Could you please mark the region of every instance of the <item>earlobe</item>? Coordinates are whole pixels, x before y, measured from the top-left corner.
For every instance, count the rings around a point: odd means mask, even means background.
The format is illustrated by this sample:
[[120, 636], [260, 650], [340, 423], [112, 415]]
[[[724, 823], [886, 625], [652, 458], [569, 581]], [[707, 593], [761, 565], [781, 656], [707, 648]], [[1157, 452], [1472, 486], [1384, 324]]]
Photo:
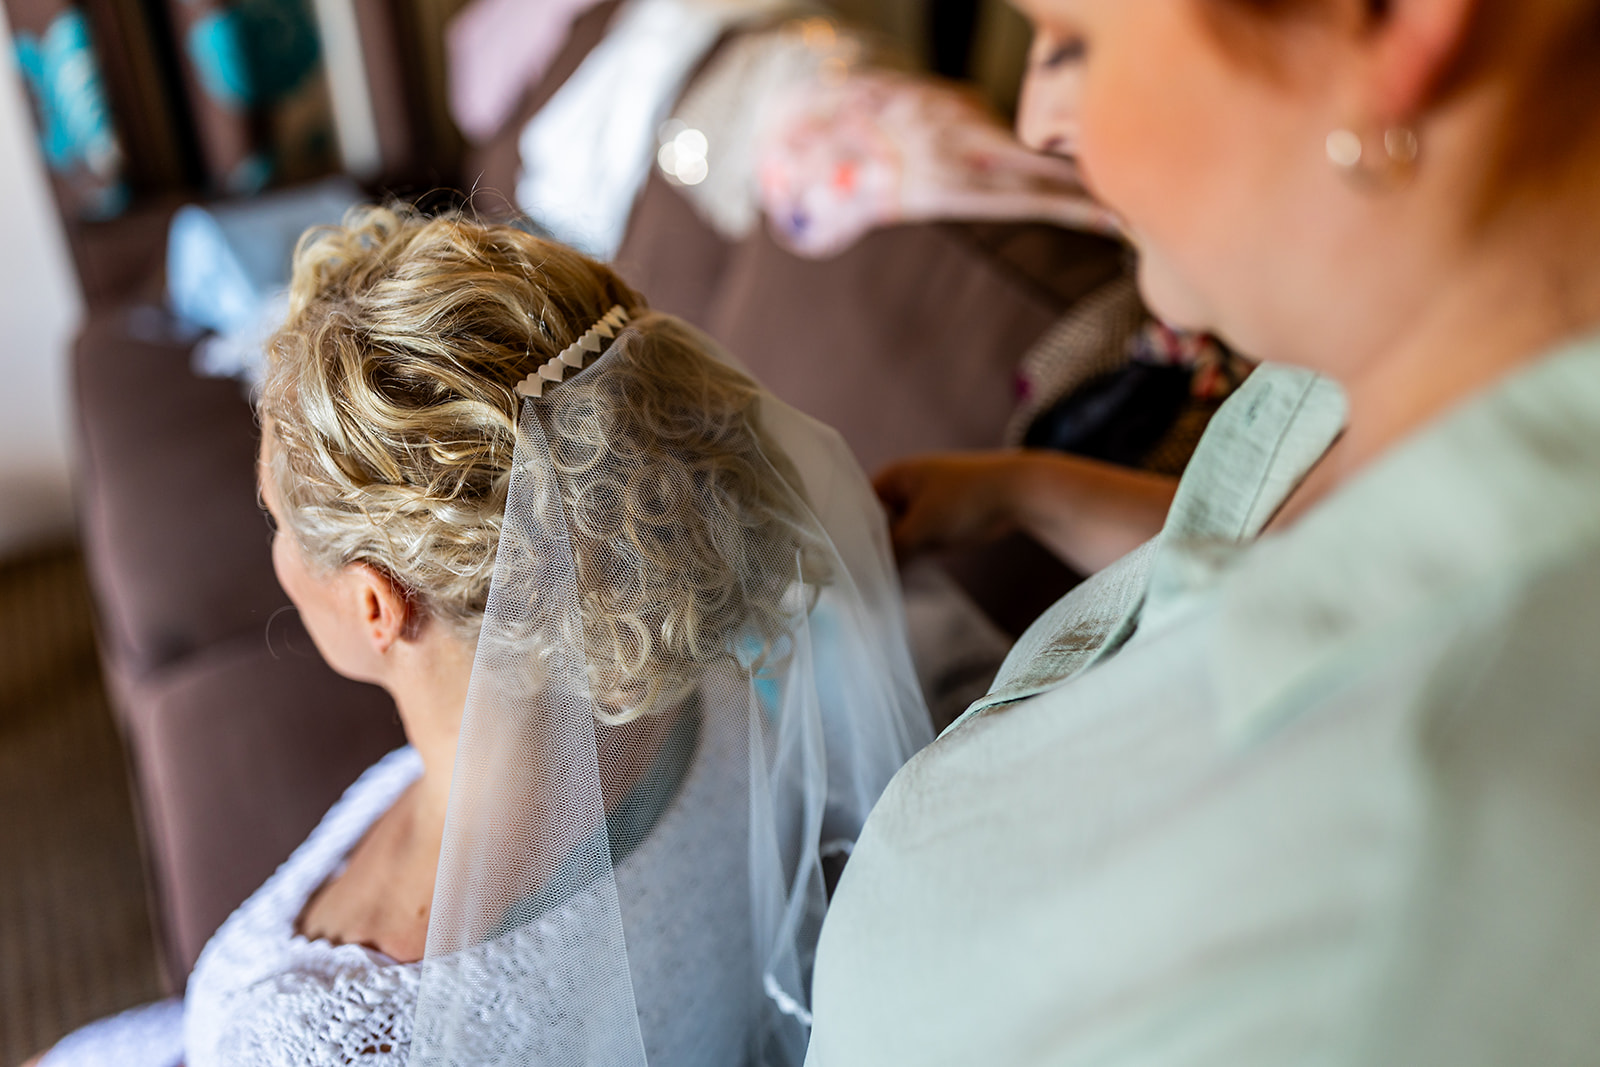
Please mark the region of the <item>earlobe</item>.
[[1482, 0], [1388, 0], [1378, 18], [1372, 86], [1374, 119], [1384, 126], [1411, 126], [1437, 102], [1465, 48]]
[[1365, 55], [1346, 114], [1350, 117], [1327, 134], [1325, 144], [1328, 161], [1363, 192], [1390, 190], [1407, 185], [1415, 174], [1423, 149], [1424, 128], [1428, 115], [1448, 91], [1450, 77], [1463, 58], [1482, 0], [1365, 0], [1366, 11], [1361, 34]]

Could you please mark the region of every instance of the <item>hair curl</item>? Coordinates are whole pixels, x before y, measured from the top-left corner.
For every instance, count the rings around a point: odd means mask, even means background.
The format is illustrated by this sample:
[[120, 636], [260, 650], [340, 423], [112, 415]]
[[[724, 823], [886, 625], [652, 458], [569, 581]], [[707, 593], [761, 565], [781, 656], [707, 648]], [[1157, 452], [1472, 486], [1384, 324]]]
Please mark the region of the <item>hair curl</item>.
[[[556, 494], [571, 546], [591, 687], [603, 718], [620, 722], [684, 696], [711, 662], [773, 652], [793, 623], [792, 586], [797, 564], [813, 585], [828, 571], [787, 463], [759, 431], [759, 390], [749, 379], [708, 353], [701, 335], [669, 316], [654, 314], [607, 266], [511, 226], [484, 224], [453, 214], [428, 219], [407, 207], [355, 208], [341, 226], [310, 230], [296, 247], [288, 319], [272, 340], [259, 411], [274, 440], [268, 471], [282, 505], [281, 523], [310, 564], [327, 572], [358, 561], [383, 570], [406, 592], [422, 617], [473, 640], [482, 626], [518, 441], [519, 381], [572, 342], [616, 304], [634, 318], [604, 375], [578, 374], [536, 401], [550, 464], [531, 471], [537, 494]], [[579, 635], [539, 631], [543, 640], [571, 640]]]

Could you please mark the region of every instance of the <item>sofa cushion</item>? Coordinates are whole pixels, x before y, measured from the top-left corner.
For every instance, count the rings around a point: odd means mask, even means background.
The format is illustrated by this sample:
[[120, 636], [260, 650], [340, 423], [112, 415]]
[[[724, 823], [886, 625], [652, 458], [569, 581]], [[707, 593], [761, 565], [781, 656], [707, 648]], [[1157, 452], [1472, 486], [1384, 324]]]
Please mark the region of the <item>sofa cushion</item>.
[[169, 975], [180, 984], [216, 927], [287, 858], [360, 771], [405, 741], [392, 701], [382, 690], [338, 677], [323, 663], [296, 617], [286, 613], [263, 635], [249, 635], [202, 653], [135, 684], [126, 727]]
[[253, 412], [235, 382], [196, 377], [189, 368], [189, 343], [161, 333], [171, 328], [158, 308], [119, 304], [93, 313], [76, 343], [73, 362], [81, 481], [82, 530], [101, 616], [102, 638], [117, 665], [137, 676], [221, 640], [247, 635], [259, 640], [272, 613], [288, 603], [272, 572], [268, 528], [256, 501], [254, 474], [256, 430]]
[[652, 171], [632, 212], [627, 233], [614, 264], [625, 280], [646, 297], [651, 307], [677, 316], [702, 329], [710, 330], [710, 319], [733, 248], [701, 219], [687, 200]]
[[975, 227], [947, 224], [904, 226], [875, 231], [838, 256], [824, 260], [800, 259], [781, 248], [762, 230], [756, 230], [732, 251], [708, 319], [710, 332], [731, 349], [769, 389], [793, 405], [837, 427], [868, 472], [891, 460], [921, 451], [997, 447], [1015, 400], [1015, 368], [1024, 351], [1077, 298], [1115, 274], [1123, 252], [1111, 242], [1047, 227]]
[[114, 220], [74, 223], [67, 230], [86, 303], [93, 309], [124, 300], [159, 300], [164, 290], [164, 263], [167, 229], [172, 215], [184, 198], [176, 194], [167, 194], [140, 205]]

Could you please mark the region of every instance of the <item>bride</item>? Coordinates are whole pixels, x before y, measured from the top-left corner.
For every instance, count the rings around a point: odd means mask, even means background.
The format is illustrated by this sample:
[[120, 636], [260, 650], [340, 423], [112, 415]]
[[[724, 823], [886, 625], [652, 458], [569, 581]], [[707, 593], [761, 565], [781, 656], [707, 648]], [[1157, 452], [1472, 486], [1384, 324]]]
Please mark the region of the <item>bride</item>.
[[[366, 771], [290, 859], [218, 929], [193, 971], [180, 1016], [185, 1064], [798, 1064], [808, 1036], [810, 964], [826, 900], [824, 867], [847, 854], [868, 809], [894, 771], [930, 734], [909, 659], [886, 540], [871, 492], [837, 437], [764, 393], [683, 322], [655, 313], [605, 265], [511, 227], [371, 206], [303, 239], [296, 255], [288, 320], [272, 341], [261, 407], [260, 495], [275, 524], [275, 571], [326, 659], [340, 673], [383, 686], [394, 698], [410, 744]], [[46, 1052], [43, 1064], [98, 1063], [97, 1046], [129, 1063], [129, 1036], [151, 1019], [97, 1023]]]

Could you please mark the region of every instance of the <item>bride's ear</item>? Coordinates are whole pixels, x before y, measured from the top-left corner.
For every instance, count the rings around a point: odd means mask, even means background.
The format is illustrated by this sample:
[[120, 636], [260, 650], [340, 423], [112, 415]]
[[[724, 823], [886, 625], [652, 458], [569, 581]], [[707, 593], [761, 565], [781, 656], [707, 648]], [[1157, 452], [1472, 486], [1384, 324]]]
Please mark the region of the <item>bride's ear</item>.
[[378, 656], [384, 656], [398, 642], [413, 637], [420, 622], [417, 607], [406, 589], [385, 571], [366, 563], [358, 562], [346, 565], [346, 578], [350, 607], [364, 637]]

